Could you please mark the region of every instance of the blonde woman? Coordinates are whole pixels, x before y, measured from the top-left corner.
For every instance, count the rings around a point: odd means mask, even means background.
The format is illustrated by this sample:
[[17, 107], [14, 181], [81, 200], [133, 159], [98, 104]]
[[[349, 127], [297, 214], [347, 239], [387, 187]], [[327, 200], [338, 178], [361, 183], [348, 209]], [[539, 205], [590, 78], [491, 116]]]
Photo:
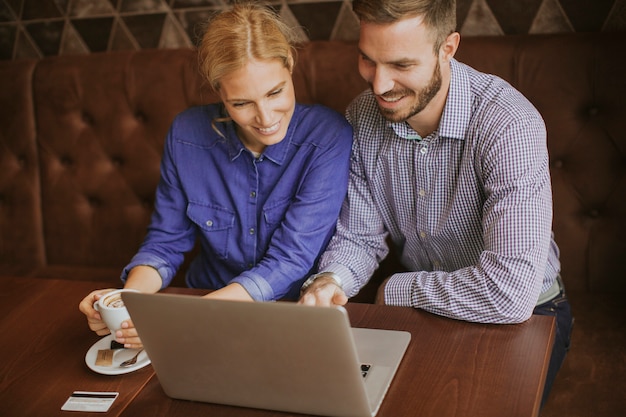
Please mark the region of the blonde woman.
[[[317, 259], [332, 235], [347, 188], [352, 129], [342, 115], [321, 106], [296, 104], [292, 76], [295, 59], [291, 32], [270, 9], [251, 3], [237, 6], [216, 16], [209, 22], [198, 51], [202, 73], [221, 99], [220, 103], [190, 108], [176, 117], [167, 136], [151, 224], [142, 246], [121, 274], [124, 287], [152, 293], [168, 286], [182, 262], [184, 254], [192, 249], [198, 237], [201, 244], [201, 251], [192, 263], [186, 277], [187, 286], [214, 290], [206, 296], [237, 300], [266, 301], [281, 299], [297, 299], [304, 279], [314, 269]], [[87, 317], [90, 328], [101, 336], [109, 333], [92, 304], [108, 289], [91, 292], [80, 304], [80, 309]], [[115, 336], [117, 341], [130, 348], [140, 347], [141, 343], [130, 320]]]

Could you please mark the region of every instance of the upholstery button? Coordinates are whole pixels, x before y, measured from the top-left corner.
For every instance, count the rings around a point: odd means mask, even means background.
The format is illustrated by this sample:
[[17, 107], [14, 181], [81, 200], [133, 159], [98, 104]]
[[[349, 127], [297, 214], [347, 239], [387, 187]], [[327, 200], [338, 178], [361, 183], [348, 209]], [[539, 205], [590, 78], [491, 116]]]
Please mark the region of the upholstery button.
[[592, 218], [598, 218], [600, 215], [600, 211], [596, 209], [592, 209], [591, 211], [590, 209], [589, 216]]
[[19, 164], [21, 168], [25, 167], [27, 158], [23, 155], [19, 155], [17, 158]]
[[88, 199], [89, 204], [94, 207], [99, 207], [102, 205], [102, 201], [97, 197], [93, 196], [89, 196]]
[[562, 168], [563, 166], [563, 161], [561, 160], [555, 160], [553, 163], [553, 167], [558, 168]]
[[65, 155], [60, 158], [60, 163], [64, 166], [68, 167], [72, 165], [73, 165], [73, 161], [71, 157], [66, 155]]
[[135, 112], [135, 118], [139, 121], [143, 123], [144, 123], [147, 121], [147, 117], [145, 113], [139, 110]]
[[92, 115], [86, 112], [83, 112], [81, 115], [81, 120], [82, 118], [83, 122], [89, 125], [94, 125], [95, 123], [95, 121]]
[[596, 116], [598, 115], [600, 110], [599, 107], [595, 106], [590, 106], [588, 110], [588, 114], [591, 116]]
[[116, 167], [120, 167], [124, 165], [124, 162], [123, 158], [119, 157], [112, 157], [111, 160], [114, 166], [115, 165]]

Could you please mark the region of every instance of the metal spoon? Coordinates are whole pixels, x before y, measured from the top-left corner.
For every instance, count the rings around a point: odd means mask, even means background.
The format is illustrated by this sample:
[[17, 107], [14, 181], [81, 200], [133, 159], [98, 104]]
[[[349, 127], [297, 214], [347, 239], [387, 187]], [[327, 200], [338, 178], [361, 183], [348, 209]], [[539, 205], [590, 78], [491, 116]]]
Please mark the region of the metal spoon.
[[123, 367], [128, 367], [134, 365], [137, 361], [139, 355], [143, 350], [144, 349], [140, 349], [133, 357], [119, 364], [121, 365], [118, 366]]

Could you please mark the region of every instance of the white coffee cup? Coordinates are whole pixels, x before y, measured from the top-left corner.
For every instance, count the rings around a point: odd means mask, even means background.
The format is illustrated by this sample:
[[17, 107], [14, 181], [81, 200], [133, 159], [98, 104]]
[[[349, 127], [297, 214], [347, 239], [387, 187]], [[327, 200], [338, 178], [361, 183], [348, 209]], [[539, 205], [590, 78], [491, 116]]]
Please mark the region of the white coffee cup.
[[130, 318], [130, 316], [125, 306], [121, 297], [121, 293], [126, 292], [138, 292], [137, 290], [129, 289], [118, 289], [105, 294], [94, 303], [94, 309], [99, 312], [103, 320], [113, 335], [114, 335], [117, 330], [121, 329], [122, 323]]

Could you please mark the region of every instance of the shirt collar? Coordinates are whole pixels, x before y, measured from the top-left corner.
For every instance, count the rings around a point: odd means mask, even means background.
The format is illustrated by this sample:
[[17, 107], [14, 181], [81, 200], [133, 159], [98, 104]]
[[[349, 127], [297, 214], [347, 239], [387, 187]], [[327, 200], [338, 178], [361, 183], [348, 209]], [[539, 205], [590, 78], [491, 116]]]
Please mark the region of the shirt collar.
[[[451, 61], [451, 82], [439, 127], [437, 130], [439, 136], [456, 139], [463, 140], [470, 120], [472, 103], [471, 100], [471, 90], [469, 76], [463, 69], [460, 63], [453, 58]], [[423, 139], [406, 121], [396, 123], [388, 122], [388, 124], [398, 136], [410, 140], [419, 140]]]
[[412, 140], [421, 141], [423, 138], [406, 122], [400, 122], [396, 123], [388, 122], [388, 124], [394, 131], [396, 135], [403, 138], [408, 140]]
[[[266, 147], [261, 156], [261, 158], [266, 158], [272, 161], [278, 165], [282, 165], [286, 158], [300, 117], [301, 111], [300, 105], [296, 104], [285, 138], [277, 144], [271, 145]], [[234, 160], [240, 156], [243, 152], [248, 152], [238, 136], [235, 128], [235, 124], [231, 121], [226, 124], [226, 133], [228, 150], [230, 159]], [[225, 113], [222, 105], [222, 111]]]
[[451, 61], [451, 80], [448, 95], [440, 123], [439, 130], [439, 136], [456, 139], [463, 140], [470, 121], [472, 108], [472, 100], [470, 79], [468, 74], [460, 63], [453, 58]]

